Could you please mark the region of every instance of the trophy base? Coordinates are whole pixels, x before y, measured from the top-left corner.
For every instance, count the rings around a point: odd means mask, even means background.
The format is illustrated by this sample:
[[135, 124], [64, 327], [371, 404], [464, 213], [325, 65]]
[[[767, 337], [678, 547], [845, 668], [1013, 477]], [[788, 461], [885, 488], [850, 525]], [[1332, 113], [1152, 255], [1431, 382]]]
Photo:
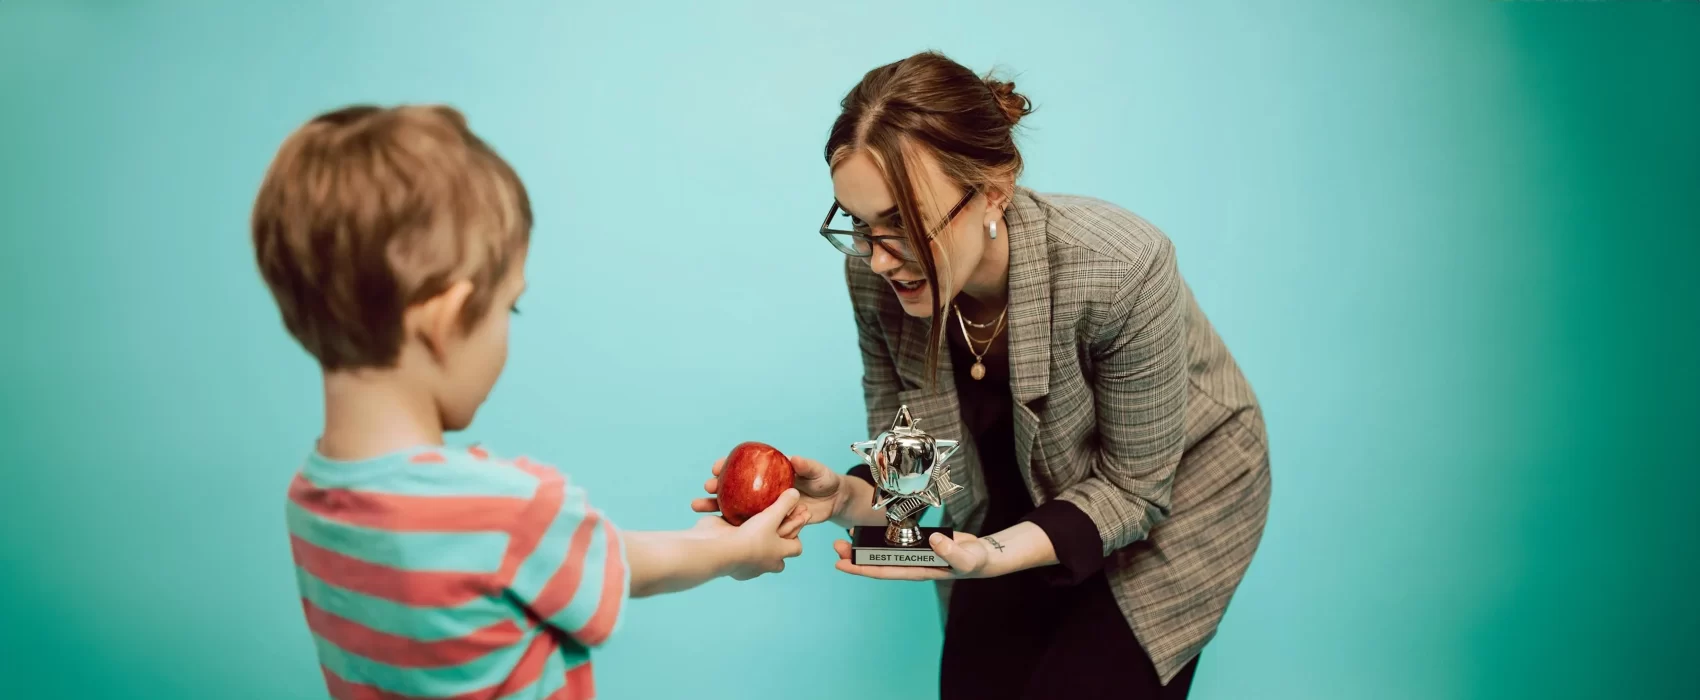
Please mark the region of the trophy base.
[[921, 527], [921, 542], [913, 546], [891, 545], [886, 538], [887, 526], [858, 526], [851, 529], [852, 563], [861, 566], [893, 566], [948, 567], [948, 563], [934, 552], [927, 543], [932, 534], [937, 532], [953, 538], [952, 528]]

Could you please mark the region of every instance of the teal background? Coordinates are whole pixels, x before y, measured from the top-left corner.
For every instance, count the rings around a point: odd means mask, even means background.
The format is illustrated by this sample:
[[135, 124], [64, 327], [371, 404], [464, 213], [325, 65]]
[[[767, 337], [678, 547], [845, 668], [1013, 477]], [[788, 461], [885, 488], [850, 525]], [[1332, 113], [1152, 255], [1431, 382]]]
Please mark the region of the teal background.
[[[820, 150], [839, 97], [869, 68], [931, 46], [979, 70], [1002, 66], [1039, 106], [1023, 138], [1029, 187], [1105, 197], [1148, 217], [1176, 240], [1184, 274], [1261, 395], [1272, 436], [1275, 492], [1266, 539], [1194, 686], [1196, 698], [1697, 698], [1700, 465], [1693, 451], [1700, 379], [1700, 3], [1528, 2], [820, 3], [197, 3], [0, 1], [0, 456], [0, 697], [305, 698], [324, 695], [294, 589], [283, 525], [284, 488], [321, 422], [316, 367], [286, 336], [252, 265], [245, 220], [263, 169], [287, 132], [317, 112], [352, 102], [442, 101], [458, 106], [528, 181], [539, 222], [510, 367], [469, 436], [561, 465], [626, 527], [682, 528], [711, 461], [742, 439], [758, 439], [847, 466], [862, 423], [858, 361], [838, 256], [812, 233], [832, 195]], [[830, 528], [815, 528], [785, 574], [638, 602], [597, 665], [604, 698], [859, 698], [933, 695], [940, 638], [931, 588], [854, 579], [831, 570]]]

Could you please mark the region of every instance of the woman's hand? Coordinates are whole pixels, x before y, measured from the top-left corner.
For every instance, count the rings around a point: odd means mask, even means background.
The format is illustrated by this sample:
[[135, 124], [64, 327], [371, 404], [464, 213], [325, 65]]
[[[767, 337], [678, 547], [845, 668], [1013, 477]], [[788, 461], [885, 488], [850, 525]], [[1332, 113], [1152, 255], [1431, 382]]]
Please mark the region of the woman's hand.
[[[793, 486], [801, 496], [798, 504], [808, 512], [807, 524], [814, 524], [829, 521], [839, 516], [849, 491], [842, 486], [843, 477], [819, 462], [811, 459], [794, 456], [790, 458], [795, 473]], [[724, 467], [724, 458], [716, 461], [711, 468], [713, 476], [705, 482], [704, 488], [711, 496], [694, 500], [691, 505], [694, 512], [719, 513], [718, 499], [712, 496], [718, 492], [718, 478]]]
[[840, 571], [865, 577], [892, 580], [928, 580], [996, 577], [1032, 568], [1054, 565], [1058, 563], [1053, 545], [1045, 531], [1032, 522], [1021, 522], [1009, 528], [983, 537], [956, 531], [953, 539], [934, 532], [928, 543], [932, 550], [948, 563], [948, 567], [862, 566], [853, 564], [851, 545], [848, 541], [839, 540], [833, 544], [840, 558], [836, 565]]
[[953, 540], [940, 533], [934, 533], [929, 540], [930, 548], [948, 563], [949, 567], [865, 566], [853, 564], [850, 542], [843, 540], [835, 541], [834, 546], [840, 558], [836, 565], [843, 572], [871, 578], [890, 580], [930, 580], [989, 577], [999, 574], [989, 572], [995, 539], [983, 539], [967, 533], [955, 532]]

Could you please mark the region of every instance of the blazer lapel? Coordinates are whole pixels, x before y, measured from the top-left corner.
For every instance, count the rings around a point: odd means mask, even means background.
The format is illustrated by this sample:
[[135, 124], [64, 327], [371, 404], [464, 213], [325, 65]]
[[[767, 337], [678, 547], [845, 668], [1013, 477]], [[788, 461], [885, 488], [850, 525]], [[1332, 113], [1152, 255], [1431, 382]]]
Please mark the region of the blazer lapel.
[[953, 381], [953, 365], [949, 352], [942, 348], [939, 355], [939, 380], [936, 387], [929, 389], [925, 364], [932, 319], [917, 319], [904, 314], [898, 322], [901, 329], [898, 344], [897, 371], [907, 385], [915, 388], [898, 392], [900, 404], [908, 406], [918, 428], [937, 438], [959, 440], [963, 446], [952, 461], [950, 472], [953, 482], [962, 487], [945, 499], [945, 509], [960, 526], [970, 520], [983, 491], [978, 472], [978, 456], [972, 441], [962, 425], [958, 395]]
[[[1008, 331], [1016, 463], [1031, 493], [1034, 481], [1031, 475], [1033, 450], [1039, 431], [1039, 419], [1031, 405], [1048, 394], [1051, 344], [1051, 293], [1044, 213], [1029, 191], [1019, 187], [1005, 212], [1010, 248]], [[913, 389], [900, 392], [900, 401], [908, 407], [921, 429], [937, 437], [959, 440], [965, 444], [950, 473], [962, 488], [946, 500], [947, 510], [959, 526], [974, 527], [985, 488], [980, 479], [977, 451], [962, 425], [950, 353], [941, 348], [937, 389], [927, 389], [926, 359], [930, 326], [938, 319], [918, 319], [902, 314], [895, 324], [900, 330], [896, 365], [899, 376]]]
[[[900, 334], [898, 348], [897, 369], [900, 376], [910, 387], [927, 387], [926, 359], [929, 333], [931, 329], [931, 319], [919, 319], [903, 314], [899, 322]], [[949, 353], [941, 347], [939, 373], [941, 390], [949, 390], [954, 394], [954, 387], [948, 380], [952, 370]]]
[[1033, 450], [1039, 431], [1039, 418], [1031, 405], [1048, 394], [1051, 345], [1051, 293], [1044, 213], [1029, 191], [1018, 187], [1005, 213], [1010, 247], [1008, 306], [1009, 355], [1014, 415], [1015, 451], [1018, 464], [1031, 489], [1032, 480], [1030, 476]]

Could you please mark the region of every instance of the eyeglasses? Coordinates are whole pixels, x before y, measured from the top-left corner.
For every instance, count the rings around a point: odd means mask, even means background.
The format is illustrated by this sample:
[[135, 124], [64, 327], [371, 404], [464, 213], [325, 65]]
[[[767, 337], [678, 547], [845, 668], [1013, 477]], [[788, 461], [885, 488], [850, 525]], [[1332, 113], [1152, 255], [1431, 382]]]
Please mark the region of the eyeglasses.
[[[835, 199], [820, 229], [820, 234], [838, 250], [848, 256], [862, 258], [871, 257], [876, 244], [886, 249], [888, 253], [904, 261], [915, 262], [920, 260], [906, 235], [873, 235], [868, 224], [858, 219], [842, 208]], [[941, 222], [926, 234], [928, 241], [932, 240], [940, 230], [946, 227], [977, 193], [977, 188], [969, 188], [963, 197], [945, 216]], [[900, 222], [889, 227], [902, 231]]]

